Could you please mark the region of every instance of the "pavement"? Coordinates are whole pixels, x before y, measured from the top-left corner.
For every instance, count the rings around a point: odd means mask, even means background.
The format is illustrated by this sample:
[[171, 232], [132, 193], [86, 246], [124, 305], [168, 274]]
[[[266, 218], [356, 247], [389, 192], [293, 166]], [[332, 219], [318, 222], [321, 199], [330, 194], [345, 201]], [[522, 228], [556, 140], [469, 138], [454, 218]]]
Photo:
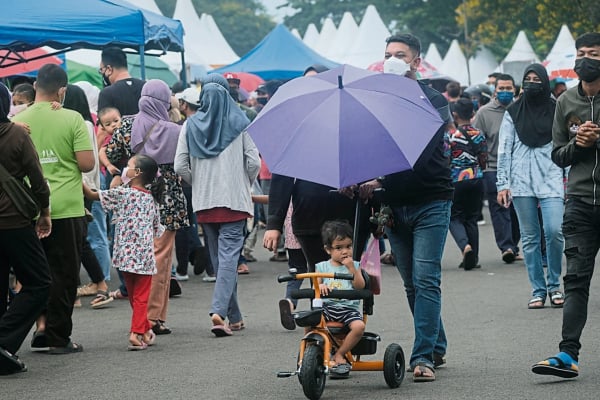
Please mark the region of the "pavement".
[[[239, 277], [238, 293], [246, 327], [231, 337], [217, 338], [210, 332], [211, 323], [208, 314], [214, 284], [204, 282], [190, 270], [190, 280], [182, 283], [183, 295], [170, 301], [167, 325], [174, 330], [172, 334], [158, 337], [156, 345], [145, 351], [127, 351], [129, 325], [131, 313], [128, 301], [116, 300], [103, 309], [95, 310], [89, 306], [90, 297], [83, 298], [83, 307], [74, 311], [73, 340], [84, 345], [84, 352], [70, 355], [52, 355], [30, 352], [29, 337], [18, 353], [28, 367], [28, 372], [0, 378], [0, 400], [33, 399], [205, 399], [209, 400], [248, 399], [305, 399], [297, 377], [276, 378], [277, 372], [294, 370], [302, 330], [287, 331], [279, 324], [278, 301], [284, 293], [286, 285], [277, 283], [276, 276], [287, 271], [287, 263], [268, 261], [270, 254], [258, 244], [254, 254], [259, 261], [250, 264], [250, 274]], [[443, 298], [442, 314], [449, 342], [446, 365], [436, 371], [437, 380], [432, 383], [413, 383], [409, 372], [400, 387], [390, 390], [384, 382], [383, 372], [352, 372], [347, 380], [327, 380], [322, 399], [366, 398], [382, 400], [393, 399], [485, 399], [596, 398], [600, 373], [600, 320], [594, 311], [599, 309], [598, 281], [592, 281], [588, 321], [582, 337], [583, 344], [579, 379], [569, 380], [535, 375], [529, 370], [533, 363], [556, 353], [560, 334], [562, 313], [560, 309], [527, 310], [530, 288], [523, 262], [504, 264], [494, 242], [492, 226], [486, 213], [487, 224], [480, 227], [480, 269], [465, 271], [458, 268], [462, 256], [449, 235], [443, 260], [442, 294]], [[374, 315], [369, 318], [367, 329], [383, 337], [374, 356], [363, 356], [363, 360], [380, 359], [389, 343], [399, 343], [409, 359], [413, 341], [413, 325], [399, 274], [393, 266], [383, 266], [382, 294], [375, 298]], [[109, 286], [114, 290], [118, 281], [116, 274]], [[298, 309], [308, 308], [305, 300]]]

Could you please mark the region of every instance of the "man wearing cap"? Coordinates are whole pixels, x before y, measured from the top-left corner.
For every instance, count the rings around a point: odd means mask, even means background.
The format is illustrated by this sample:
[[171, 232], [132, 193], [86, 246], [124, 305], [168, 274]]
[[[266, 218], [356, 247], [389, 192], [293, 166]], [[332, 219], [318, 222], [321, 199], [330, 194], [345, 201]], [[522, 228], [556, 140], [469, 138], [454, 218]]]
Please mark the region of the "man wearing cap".
[[187, 88], [181, 92], [174, 95], [179, 102], [179, 111], [184, 115], [186, 119], [195, 113], [200, 106], [199, 102], [200, 92], [196, 87], [190, 87], [192, 88]]
[[253, 109], [241, 103], [240, 100], [239, 92], [241, 80], [237, 74], [229, 72], [224, 74], [224, 76], [227, 81], [229, 85], [229, 93], [239, 106], [245, 113], [251, 122], [256, 118], [257, 112]]

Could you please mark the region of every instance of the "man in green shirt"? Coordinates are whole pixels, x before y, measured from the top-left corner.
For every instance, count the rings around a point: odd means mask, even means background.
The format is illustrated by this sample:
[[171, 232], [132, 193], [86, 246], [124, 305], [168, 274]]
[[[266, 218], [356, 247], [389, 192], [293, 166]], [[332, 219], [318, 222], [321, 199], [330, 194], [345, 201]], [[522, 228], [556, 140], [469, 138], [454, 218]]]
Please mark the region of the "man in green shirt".
[[75, 300], [80, 266], [80, 257], [85, 223], [81, 173], [90, 171], [94, 165], [94, 157], [86, 126], [80, 114], [74, 111], [65, 109], [53, 109], [52, 102], [63, 103], [67, 87], [67, 76], [64, 70], [54, 64], [46, 64], [40, 69], [35, 83], [36, 93], [35, 103], [12, 120], [28, 123], [31, 131], [31, 138], [38, 154], [44, 175], [50, 187], [51, 203], [52, 233], [46, 238], [42, 242], [50, 267], [52, 281], [47, 309], [44, 316], [40, 318], [32, 345], [33, 349], [44, 349], [48, 347], [51, 354], [65, 354], [83, 351], [83, 347], [71, 341], [73, 304]]

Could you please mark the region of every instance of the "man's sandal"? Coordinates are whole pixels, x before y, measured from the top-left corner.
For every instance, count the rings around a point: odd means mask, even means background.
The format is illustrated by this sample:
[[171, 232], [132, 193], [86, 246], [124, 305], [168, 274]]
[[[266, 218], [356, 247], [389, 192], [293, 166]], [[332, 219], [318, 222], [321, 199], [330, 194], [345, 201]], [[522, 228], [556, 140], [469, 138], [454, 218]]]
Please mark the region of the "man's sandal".
[[435, 373], [432, 367], [424, 363], [418, 363], [413, 369], [413, 382], [430, 382], [435, 381]]
[[534, 296], [529, 300], [528, 305], [528, 309], [540, 309], [544, 308], [545, 304], [545, 299], [540, 296]]
[[564, 304], [565, 297], [563, 293], [557, 290], [555, 291], [550, 292], [550, 297], [551, 307], [554, 308], [562, 308]]
[[559, 352], [556, 356], [548, 358], [533, 365], [532, 368], [532, 372], [541, 375], [550, 375], [565, 378], [574, 378], [578, 376], [579, 372], [578, 363], [571, 356], [564, 352]]

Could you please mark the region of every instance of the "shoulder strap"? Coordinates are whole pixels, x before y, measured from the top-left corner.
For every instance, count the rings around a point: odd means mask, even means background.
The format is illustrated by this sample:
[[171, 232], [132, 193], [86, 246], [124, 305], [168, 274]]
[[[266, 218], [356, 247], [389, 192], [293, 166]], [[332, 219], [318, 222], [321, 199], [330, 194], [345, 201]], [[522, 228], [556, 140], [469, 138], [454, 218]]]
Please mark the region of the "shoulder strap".
[[0, 161], [0, 180], [5, 181], [9, 179], [9, 178], [13, 176], [11, 175], [2, 164]]
[[144, 149], [145, 144], [149, 138], [149, 137], [158, 123], [160, 122], [158, 121], [157, 121], [146, 134], [142, 142], [138, 145], [138, 150], [135, 152], [139, 152]]

